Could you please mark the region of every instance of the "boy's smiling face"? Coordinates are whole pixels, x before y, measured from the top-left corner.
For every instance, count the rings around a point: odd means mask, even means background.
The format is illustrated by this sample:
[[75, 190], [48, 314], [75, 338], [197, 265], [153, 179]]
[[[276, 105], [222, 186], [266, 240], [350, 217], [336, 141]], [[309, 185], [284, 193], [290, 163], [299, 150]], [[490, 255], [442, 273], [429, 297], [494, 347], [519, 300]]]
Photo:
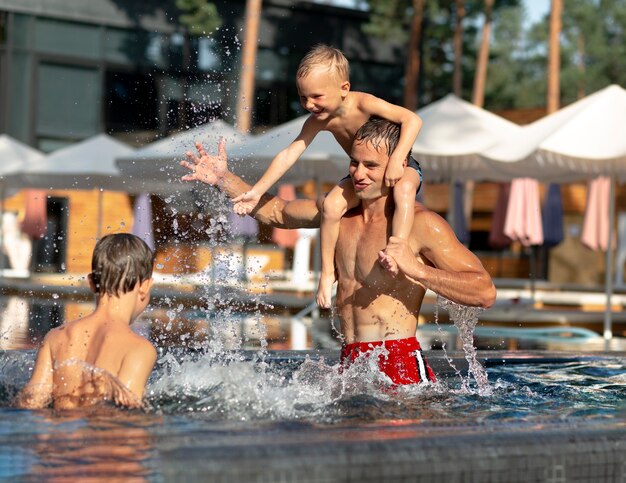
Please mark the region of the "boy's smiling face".
[[313, 114], [317, 120], [326, 120], [330, 117], [336, 115], [349, 91], [351, 84], [347, 81], [342, 81], [336, 73], [326, 67], [319, 67], [314, 69], [305, 76], [297, 79], [296, 82], [301, 104], [305, 109]]

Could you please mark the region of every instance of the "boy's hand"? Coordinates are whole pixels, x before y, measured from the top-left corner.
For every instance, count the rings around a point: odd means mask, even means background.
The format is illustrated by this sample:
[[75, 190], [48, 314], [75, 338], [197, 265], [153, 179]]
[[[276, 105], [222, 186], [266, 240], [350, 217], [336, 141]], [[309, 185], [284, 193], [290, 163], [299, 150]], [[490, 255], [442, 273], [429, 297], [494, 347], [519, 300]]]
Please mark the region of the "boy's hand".
[[238, 196], [233, 199], [234, 206], [233, 207], [234, 212], [240, 215], [245, 215], [251, 213], [260, 201], [261, 195], [259, 194], [252, 187], [252, 189]]
[[183, 181], [199, 181], [211, 185], [219, 185], [224, 175], [227, 171], [227, 158], [224, 138], [221, 138], [218, 144], [218, 155], [208, 155], [200, 142], [196, 142], [196, 148], [198, 152], [199, 156], [190, 151], [185, 154], [189, 161], [181, 161], [180, 165], [192, 171], [180, 179]]
[[389, 239], [388, 244], [384, 252], [387, 257], [393, 258], [399, 270], [405, 273], [409, 271], [415, 272], [415, 268], [417, 260], [409, 245], [408, 241], [398, 237], [391, 236]]
[[404, 164], [401, 160], [397, 162], [390, 158], [385, 173], [384, 178], [385, 186], [389, 187], [393, 187], [399, 181], [402, 176], [404, 172]]
[[399, 272], [398, 266], [395, 260], [390, 256], [385, 253], [385, 251], [379, 251], [378, 256], [379, 262], [385, 270], [386, 269], [392, 276], [396, 276]]

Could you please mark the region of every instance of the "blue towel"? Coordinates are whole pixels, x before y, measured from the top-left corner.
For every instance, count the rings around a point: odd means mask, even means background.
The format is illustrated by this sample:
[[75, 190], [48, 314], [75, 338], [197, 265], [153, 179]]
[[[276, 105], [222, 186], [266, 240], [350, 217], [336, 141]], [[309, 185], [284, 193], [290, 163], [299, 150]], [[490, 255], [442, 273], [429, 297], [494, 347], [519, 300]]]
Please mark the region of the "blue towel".
[[553, 247], [561, 243], [564, 237], [563, 232], [563, 212], [560, 185], [552, 183], [548, 188], [547, 194], [544, 201], [542, 218], [543, 220], [544, 245], [548, 247]]

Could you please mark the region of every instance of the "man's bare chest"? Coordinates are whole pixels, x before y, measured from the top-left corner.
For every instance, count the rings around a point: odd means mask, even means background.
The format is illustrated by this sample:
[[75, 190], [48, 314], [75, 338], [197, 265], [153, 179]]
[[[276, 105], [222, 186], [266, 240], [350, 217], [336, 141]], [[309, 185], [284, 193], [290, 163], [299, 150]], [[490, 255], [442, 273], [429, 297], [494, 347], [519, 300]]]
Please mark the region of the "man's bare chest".
[[376, 275], [381, 268], [378, 262], [378, 253], [386, 247], [388, 235], [386, 224], [367, 224], [359, 217], [345, 218], [341, 222], [339, 237], [336, 248], [336, 261], [341, 277], [342, 271], [345, 276], [363, 281], [372, 275]]

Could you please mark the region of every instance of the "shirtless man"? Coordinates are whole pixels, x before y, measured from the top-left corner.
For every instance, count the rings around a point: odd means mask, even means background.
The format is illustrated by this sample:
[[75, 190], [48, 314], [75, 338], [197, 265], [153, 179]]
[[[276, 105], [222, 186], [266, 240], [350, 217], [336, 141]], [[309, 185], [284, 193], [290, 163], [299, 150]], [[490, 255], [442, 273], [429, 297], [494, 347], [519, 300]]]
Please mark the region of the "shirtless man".
[[55, 409], [69, 409], [97, 404], [107, 400], [126, 407], [141, 407], [146, 382], [153, 368], [158, 353], [149, 341], [132, 331], [129, 326], [144, 310], [149, 302], [152, 283], [153, 255], [148, 246], [139, 238], [130, 234], [112, 234], [104, 237], [96, 244], [92, 259], [92, 271], [88, 277], [91, 290], [96, 294], [96, 308], [93, 313], [83, 318], [66, 323], [48, 332], [38, 353], [31, 379], [18, 396], [17, 405], [24, 408], [41, 408], [52, 404]]
[[[410, 384], [434, 379], [415, 337], [419, 312], [425, 292], [429, 289], [454, 302], [465, 305], [488, 308], [494, 303], [496, 291], [491, 279], [476, 256], [458, 241], [449, 225], [438, 215], [416, 202], [414, 220], [408, 240], [389, 236], [394, 209], [391, 188], [385, 186], [384, 175], [387, 163], [398, 142], [400, 130], [398, 125], [383, 119], [370, 119], [356, 132], [350, 154], [350, 176], [361, 205], [346, 213], [341, 220], [340, 231], [335, 253], [335, 262], [338, 283], [336, 305], [344, 341], [342, 360], [345, 364], [378, 346], [384, 346], [388, 354], [379, 357], [379, 367], [397, 384]], [[187, 152], [188, 160], [180, 164], [192, 171], [181, 179], [185, 181], [197, 180], [216, 186], [233, 198], [248, 190], [248, 185], [228, 171], [224, 141], [219, 144], [217, 156], [207, 155], [201, 144], [197, 144], [199, 156]], [[319, 203], [309, 200], [285, 201], [276, 197], [265, 196], [252, 214], [261, 222], [284, 228], [319, 227], [320, 221]]]

